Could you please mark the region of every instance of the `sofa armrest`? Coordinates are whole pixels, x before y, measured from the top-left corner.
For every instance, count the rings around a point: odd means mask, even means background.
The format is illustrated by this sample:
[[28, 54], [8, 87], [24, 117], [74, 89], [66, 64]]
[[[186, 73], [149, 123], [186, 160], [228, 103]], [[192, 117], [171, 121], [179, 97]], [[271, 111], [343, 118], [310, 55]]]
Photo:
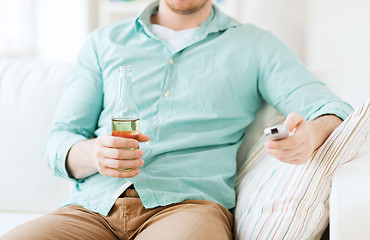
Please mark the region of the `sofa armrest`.
[[15, 227], [21, 224], [34, 219], [38, 217], [40, 217], [47, 213], [37, 213], [17, 212], [1, 212], [0, 210], [0, 238], [2, 237], [1, 236]]
[[330, 238], [335, 240], [342, 239], [364, 239], [370, 237], [370, 229], [369, 225], [370, 219], [370, 154], [370, 134], [368, 134], [367, 139], [354, 159], [338, 168], [335, 172], [333, 177], [331, 194], [330, 199]]

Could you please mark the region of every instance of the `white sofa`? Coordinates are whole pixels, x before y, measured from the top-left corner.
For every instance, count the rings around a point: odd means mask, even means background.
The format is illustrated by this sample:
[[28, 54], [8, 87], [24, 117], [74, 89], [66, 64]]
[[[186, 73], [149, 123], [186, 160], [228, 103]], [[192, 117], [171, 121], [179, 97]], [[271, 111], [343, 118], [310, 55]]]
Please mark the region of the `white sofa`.
[[[27, 60], [20, 60], [0, 59], [0, 163], [0, 236], [8, 230], [21, 223], [42, 215], [55, 209], [67, 199], [70, 186], [68, 182], [53, 176], [47, 167], [44, 157], [45, 138], [50, 125], [54, 111], [68, 79], [70, 64], [51, 63]], [[370, 143], [369, 138], [354, 160], [344, 165], [337, 170], [334, 176], [330, 202], [330, 231], [331, 239], [367, 239], [370, 235], [370, 174]], [[255, 141], [262, 133], [263, 123], [272, 115], [272, 109], [266, 105], [259, 114], [252, 127], [247, 130], [250, 137], [244, 142], [238, 155], [239, 159], [244, 159], [248, 151]]]

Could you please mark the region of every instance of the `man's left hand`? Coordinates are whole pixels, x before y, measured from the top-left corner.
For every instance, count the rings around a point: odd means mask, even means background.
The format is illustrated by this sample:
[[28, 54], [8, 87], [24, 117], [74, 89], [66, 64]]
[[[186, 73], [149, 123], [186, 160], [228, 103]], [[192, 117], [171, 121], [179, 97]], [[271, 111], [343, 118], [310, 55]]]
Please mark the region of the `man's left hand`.
[[309, 122], [303, 118], [300, 114], [296, 113], [289, 114], [284, 123], [285, 126], [292, 135], [284, 139], [280, 140], [270, 140], [265, 143], [265, 146], [268, 153], [277, 159], [284, 162], [297, 165], [302, 164], [307, 162], [316, 148], [315, 145], [315, 132]]
[[334, 115], [330, 114], [321, 116], [309, 122], [303, 118], [299, 113], [290, 113], [287, 117], [284, 123], [285, 127], [293, 134], [285, 139], [274, 141], [270, 140], [265, 143], [265, 145], [267, 152], [279, 160], [291, 164], [299, 165], [307, 162], [315, 150], [321, 146], [337, 126], [341, 125], [342, 119]]

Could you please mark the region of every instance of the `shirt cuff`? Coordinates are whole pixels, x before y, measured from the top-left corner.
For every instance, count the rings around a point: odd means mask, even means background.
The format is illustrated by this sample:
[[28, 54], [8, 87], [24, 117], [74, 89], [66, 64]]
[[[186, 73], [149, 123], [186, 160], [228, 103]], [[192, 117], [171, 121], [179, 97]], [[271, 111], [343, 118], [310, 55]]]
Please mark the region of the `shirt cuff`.
[[308, 120], [311, 121], [321, 116], [326, 115], [335, 115], [343, 120], [347, 118], [353, 111], [353, 109], [349, 104], [342, 102], [333, 102], [324, 105], [311, 115]]
[[[84, 136], [77, 134], [61, 132], [61, 133], [54, 135], [53, 139], [49, 139], [50, 143], [49, 147], [48, 147], [50, 151], [55, 153], [53, 158], [49, 153], [48, 162], [49, 166], [52, 170], [56, 176], [62, 177], [73, 181], [77, 183], [81, 181], [70, 177], [66, 168], [66, 161], [68, 153], [72, 146], [77, 142], [86, 139]], [[53, 145], [53, 140], [57, 141]]]

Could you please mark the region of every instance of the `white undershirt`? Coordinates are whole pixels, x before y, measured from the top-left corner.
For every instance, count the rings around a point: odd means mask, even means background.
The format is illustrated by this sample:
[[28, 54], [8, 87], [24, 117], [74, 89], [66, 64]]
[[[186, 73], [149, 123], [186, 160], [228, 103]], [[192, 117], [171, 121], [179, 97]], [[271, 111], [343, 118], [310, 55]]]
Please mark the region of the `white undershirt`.
[[170, 44], [174, 49], [176, 51], [180, 50], [188, 39], [191, 38], [194, 33], [199, 27], [193, 28], [177, 31], [174, 30], [157, 24], [152, 24], [152, 32], [156, 35]]

